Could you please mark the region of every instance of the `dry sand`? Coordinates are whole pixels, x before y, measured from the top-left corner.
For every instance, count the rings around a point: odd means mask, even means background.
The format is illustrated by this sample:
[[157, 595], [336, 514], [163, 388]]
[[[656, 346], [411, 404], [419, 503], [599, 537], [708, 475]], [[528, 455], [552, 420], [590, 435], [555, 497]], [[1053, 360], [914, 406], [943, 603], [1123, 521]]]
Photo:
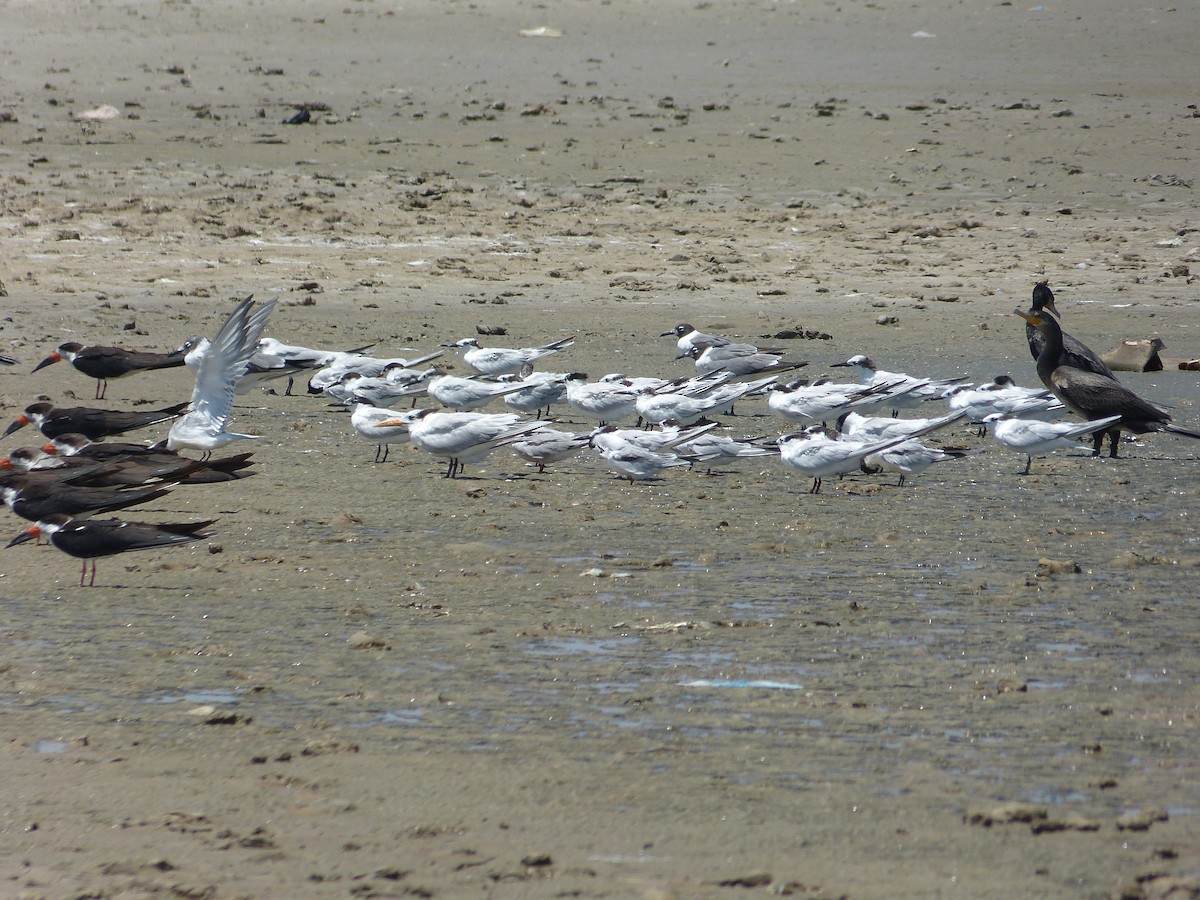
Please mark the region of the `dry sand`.
[[[233, 486], [177, 489], [143, 519], [220, 518], [215, 538], [186, 548], [101, 561], [95, 589], [75, 588], [77, 563], [50, 547], [1, 552], [0, 894], [6, 897], [723, 896], [1196, 896], [1200, 888], [1195, 499], [1196, 445], [1152, 436], [1114, 462], [1061, 453], [1020, 478], [1022, 460], [960, 430], [943, 439], [990, 449], [897, 487], [890, 478], [849, 477], [815, 498], [776, 462], [629, 486], [586, 456], [539, 476], [507, 456], [446, 481], [437, 462], [402, 448], [383, 466], [319, 398], [254, 395], [237, 426], [257, 433], [258, 476]], [[590, 372], [686, 373], [659, 332], [681, 321], [748, 339], [809, 330], [831, 338], [781, 341], [814, 367], [867, 351], [888, 368], [945, 376], [1036, 378], [1013, 309], [1048, 277], [1072, 332], [1099, 349], [1158, 334], [1172, 356], [1200, 356], [1196, 194], [1198, 6], [1133, 4], [626, 2], [461, 3], [9, 2], [4, 4], [0, 125], [4, 267], [0, 349], [21, 362], [0, 372], [0, 410], [9, 418], [39, 396], [91, 405], [92, 382], [64, 366], [28, 371], [62, 340], [163, 349], [214, 330], [236, 297], [280, 298], [269, 333], [297, 344], [421, 351], [491, 326], [519, 345], [576, 334], [568, 366]], [[188, 397], [186, 372], [112, 382], [106, 406], [139, 409]], [[1127, 382], [1192, 424], [1200, 421], [1196, 374], [1126, 375]], [[759, 402], [733, 424], [743, 434], [786, 430]], [[313, 111], [309, 125], [280, 125], [301, 106]], [[116, 118], [80, 119], [107, 105]]]

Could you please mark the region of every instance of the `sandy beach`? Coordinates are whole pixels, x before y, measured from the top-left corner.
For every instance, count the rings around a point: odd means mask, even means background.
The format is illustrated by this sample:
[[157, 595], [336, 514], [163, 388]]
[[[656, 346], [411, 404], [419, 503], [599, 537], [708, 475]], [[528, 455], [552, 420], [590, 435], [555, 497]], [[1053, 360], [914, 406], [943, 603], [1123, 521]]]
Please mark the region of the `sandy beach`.
[[[1127, 443], [1116, 461], [1068, 451], [1026, 462], [964, 424], [938, 433], [936, 443], [983, 451], [897, 484], [895, 475], [851, 475], [810, 496], [809, 479], [770, 458], [629, 484], [589, 452], [539, 472], [506, 452], [447, 480], [444, 462], [402, 445], [381, 465], [342, 412], [298, 385], [240, 397], [236, 429], [254, 434], [255, 477], [229, 484], [185, 486], [125, 516], [155, 522], [216, 520], [212, 537], [186, 546], [99, 560], [95, 588], [78, 588], [79, 562], [45, 544], [0, 550], [0, 897], [558, 897], [1200, 897], [1200, 664], [1196, 662], [1197, 442], [1162, 434]], [[91, 379], [63, 364], [31, 370], [63, 341], [162, 350], [216, 330], [240, 297], [277, 301], [267, 333], [292, 344], [415, 356], [465, 336], [516, 348], [574, 336], [554, 370], [680, 377], [695, 371], [662, 333], [679, 323], [788, 351], [814, 379], [857, 352], [896, 372], [1038, 383], [1020, 318], [1035, 281], [1049, 280], [1068, 330], [1102, 353], [1127, 339], [1161, 338], [1168, 359], [1200, 357], [1200, 225], [1196, 221], [1198, 7], [1124, 4], [635, 2], [74, 2], [9, 2], [0, 57], [0, 354], [0, 425], [34, 402], [145, 410], [189, 399], [194, 378], [183, 368], [113, 380], [99, 402]], [[1200, 373], [1169, 368], [1120, 378], [1187, 426], [1200, 428]], [[776, 437], [791, 429], [758, 398], [722, 421], [723, 434]], [[27, 427], [0, 442], [2, 453], [44, 441]], [[583, 432], [593, 425], [562, 406], [555, 426]], [[27, 525], [7, 511], [4, 544]]]

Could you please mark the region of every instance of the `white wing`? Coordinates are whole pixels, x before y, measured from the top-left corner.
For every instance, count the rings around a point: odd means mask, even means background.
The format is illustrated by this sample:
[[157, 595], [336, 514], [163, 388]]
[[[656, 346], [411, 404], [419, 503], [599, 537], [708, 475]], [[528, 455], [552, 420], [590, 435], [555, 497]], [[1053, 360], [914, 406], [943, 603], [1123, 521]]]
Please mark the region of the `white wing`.
[[220, 329], [200, 362], [191, 403], [192, 410], [216, 422], [224, 424], [231, 415], [236, 386], [246, 372], [268, 318], [275, 305], [274, 299], [254, 309], [252, 297], [247, 297], [236, 306]]

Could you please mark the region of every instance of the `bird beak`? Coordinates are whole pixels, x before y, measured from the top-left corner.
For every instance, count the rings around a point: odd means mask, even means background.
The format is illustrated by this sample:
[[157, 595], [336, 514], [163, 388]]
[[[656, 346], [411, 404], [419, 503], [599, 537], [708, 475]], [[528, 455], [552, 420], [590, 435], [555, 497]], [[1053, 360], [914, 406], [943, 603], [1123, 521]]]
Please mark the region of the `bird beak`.
[[48, 442], [41, 448], [43, 452], [51, 455], [58, 456], [58, 449], [52, 442]]
[[6, 436], [31, 423], [30, 420], [26, 415], [21, 415], [8, 426], [3, 436]]
[[31, 372], [35, 372], [49, 365], [60, 362], [62, 360], [62, 356], [57, 352], [53, 352], [38, 364]]
[[674, 331], [668, 331], [660, 334], [660, 337], [672, 336], [675, 334]]
[[830, 364], [830, 367], [848, 367], [850, 363], [846, 362], [840, 362], [836, 363]]
[[5, 547], [12, 547], [41, 537], [41, 529], [36, 526], [32, 526], [10, 541]]
[[408, 423], [399, 418], [393, 418], [377, 423], [377, 427], [407, 427]]
[[1027, 323], [1036, 326], [1042, 321], [1040, 316], [1035, 313], [1031, 313], [1018, 309], [1014, 309], [1014, 313], [1026, 320]]

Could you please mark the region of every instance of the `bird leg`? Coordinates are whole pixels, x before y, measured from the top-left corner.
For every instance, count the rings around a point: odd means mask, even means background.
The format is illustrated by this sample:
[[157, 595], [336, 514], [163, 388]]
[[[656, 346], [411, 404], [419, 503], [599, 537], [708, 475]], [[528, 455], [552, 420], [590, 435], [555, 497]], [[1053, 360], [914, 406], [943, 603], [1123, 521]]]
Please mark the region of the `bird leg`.
[[1120, 434], [1120, 429], [1115, 429], [1109, 432], [1110, 438], [1110, 457], [1114, 459], [1118, 458], [1118, 445]]
[[1027, 455], [1027, 464], [1022, 474], [1029, 475], [1031, 467], [1032, 459], [1032, 455]]
[[94, 559], [91, 562], [91, 575], [89, 583], [89, 587], [93, 587], [94, 585], [96, 574], [96, 563]]

